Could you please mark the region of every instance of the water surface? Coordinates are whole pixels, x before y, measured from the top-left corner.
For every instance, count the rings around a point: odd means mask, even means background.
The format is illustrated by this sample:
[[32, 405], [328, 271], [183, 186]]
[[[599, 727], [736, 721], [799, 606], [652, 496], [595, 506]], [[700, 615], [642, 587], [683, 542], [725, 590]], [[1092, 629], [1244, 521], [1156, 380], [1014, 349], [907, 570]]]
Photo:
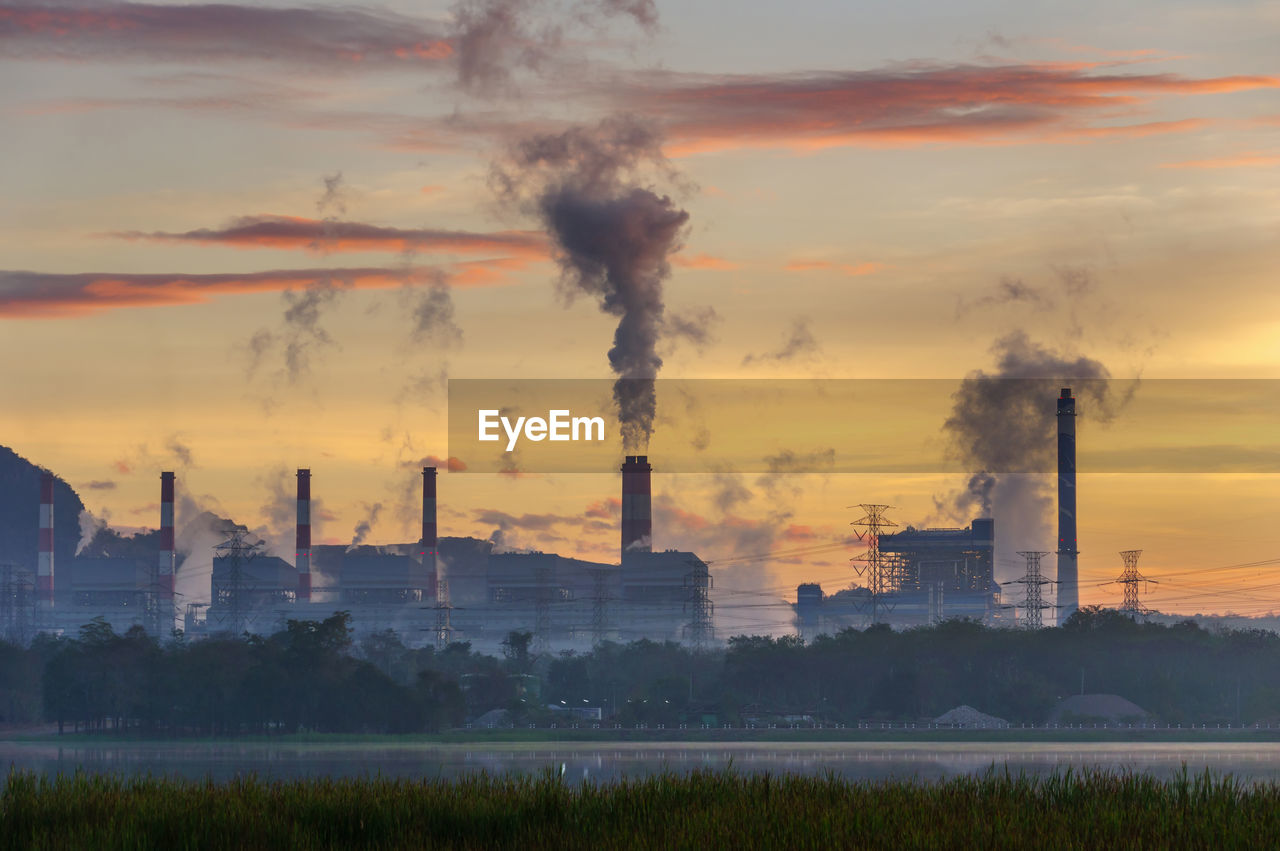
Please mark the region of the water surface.
[[95, 773], [171, 776], [222, 781], [249, 774], [274, 779], [332, 776], [355, 777], [451, 778], [473, 773], [536, 775], [549, 769], [569, 780], [609, 781], [669, 771], [681, 773], [696, 769], [733, 770], [742, 773], [825, 775], [831, 773], [849, 779], [939, 779], [984, 773], [991, 768], [1042, 776], [1069, 767], [1135, 771], [1166, 779], [1186, 769], [1232, 775], [1248, 781], [1280, 781], [1280, 743], [1151, 743], [985, 743], [981, 742], [649, 743], [436, 744], [432, 743], [348, 744], [197, 743], [60, 744], [55, 742], [0, 742], [0, 764], [53, 776], [82, 770]]

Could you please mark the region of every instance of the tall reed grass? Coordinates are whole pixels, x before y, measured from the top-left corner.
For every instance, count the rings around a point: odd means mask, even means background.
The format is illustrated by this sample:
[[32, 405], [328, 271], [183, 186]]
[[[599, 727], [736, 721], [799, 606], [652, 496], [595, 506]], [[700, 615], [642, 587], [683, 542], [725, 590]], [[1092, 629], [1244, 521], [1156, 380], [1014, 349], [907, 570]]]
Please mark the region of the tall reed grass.
[[1162, 781], [1144, 775], [1070, 771], [1046, 778], [1026, 778], [993, 771], [982, 777], [964, 777], [938, 783], [850, 782], [834, 777], [776, 776], [710, 772], [656, 776], [604, 785], [566, 783], [550, 773], [533, 779], [479, 775], [457, 780], [333, 779], [267, 782], [252, 777], [225, 783], [80, 775], [52, 778], [12, 772], [0, 796], [0, 847], [19, 849], [85, 848], [106, 849], [554, 848], [558, 849], [659, 848], [1097, 848], [1104, 847], [1263, 848], [1280, 846], [1280, 786], [1247, 784], [1206, 774]]

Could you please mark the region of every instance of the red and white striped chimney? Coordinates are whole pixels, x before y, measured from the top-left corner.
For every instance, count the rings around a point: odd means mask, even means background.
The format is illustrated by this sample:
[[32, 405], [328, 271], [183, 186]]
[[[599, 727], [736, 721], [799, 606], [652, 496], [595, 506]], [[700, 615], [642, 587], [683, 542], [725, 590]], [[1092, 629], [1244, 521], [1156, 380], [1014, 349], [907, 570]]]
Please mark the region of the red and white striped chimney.
[[175, 573], [175, 536], [174, 532], [175, 472], [162, 472], [161, 478], [160, 527], [160, 543], [158, 563], [158, 592], [162, 618], [167, 614], [171, 616], [174, 597]]
[[54, 497], [54, 478], [52, 473], [44, 472], [41, 477], [39, 519], [39, 538], [36, 589], [38, 605], [52, 609], [54, 603], [54, 530], [53, 519]]
[[428, 589], [433, 598], [438, 588], [437, 529], [437, 509], [436, 504], [437, 468], [433, 466], [424, 466], [422, 472], [423, 481], [422, 490], [422, 531], [421, 538], [422, 562], [433, 587]]
[[311, 595], [311, 577], [310, 568], [311, 546], [310, 470], [299, 468], [297, 472], [297, 488], [296, 565], [298, 573], [298, 585], [296, 597], [298, 602], [309, 602]]
[[652, 552], [651, 467], [646, 456], [626, 456], [622, 469], [621, 544], [622, 552]]

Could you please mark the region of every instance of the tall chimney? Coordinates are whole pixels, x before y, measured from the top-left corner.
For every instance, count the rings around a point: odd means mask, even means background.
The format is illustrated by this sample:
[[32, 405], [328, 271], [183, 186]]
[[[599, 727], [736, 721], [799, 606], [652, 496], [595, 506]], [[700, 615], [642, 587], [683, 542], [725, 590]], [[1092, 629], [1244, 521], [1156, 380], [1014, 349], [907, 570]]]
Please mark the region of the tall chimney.
[[54, 478], [51, 472], [43, 472], [41, 478], [39, 518], [39, 537], [36, 592], [38, 605], [45, 608], [53, 609], [54, 601], [54, 528], [53, 519], [54, 497]]
[[311, 577], [310, 568], [311, 546], [310, 470], [299, 468], [297, 472], [297, 493], [296, 566], [298, 573], [298, 584], [296, 599], [298, 603], [309, 603], [311, 596]]
[[622, 479], [621, 547], [623, 554], [630, 552], [652, 552], [651, 481], [651, 467], [645, 455], [627, 456], [621, 469]]
[[433, 466], [424, 466], [422, 472], [422, 530], [421, 535], [422, 563], [431, 583], [435, 586], [429, 589], [432, 597], [437, 596], [439, 587], [438, 581], [436, 488], [437, 484], [437, 468]]
[[1057, 404], [1058, 440], [1058, 567], [1057, 571], [1058, 591], [1057, 595], [1059, 623], [1065, 622], [1078, 608], [1078, 557], [1076, 479], [1076, 418], [1075, 401], [1070, 388], [1062, 388]]
[[160, 543], [158, 563], [158, 576], [157, 589], [161, 632], [165, 631], [165, 627], [172, 628], [175, 576], [175, 536], [174, 532], [175, 472], [162, 472], [161, 477]]

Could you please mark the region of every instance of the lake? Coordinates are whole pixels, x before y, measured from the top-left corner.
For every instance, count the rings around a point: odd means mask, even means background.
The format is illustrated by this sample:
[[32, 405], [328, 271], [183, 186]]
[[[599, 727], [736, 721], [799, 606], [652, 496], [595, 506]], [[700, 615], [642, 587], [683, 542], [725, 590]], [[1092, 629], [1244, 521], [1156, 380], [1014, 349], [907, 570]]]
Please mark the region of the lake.
[[262, 778], [286, 779], [327, 776], [359, 777], [376, 774], [408, 778], [449, 778], [482, 771], [494, 774], [535, 774], [550, 769], [571, 781], [605, 782], [669, 771], [681, 773], [696, 769], [823, 775], [831, 773], [850, 779], [940, 779], [984, 773], [993, 765], [1018, 773], [1045, 775], [1061, 769], [1099, 768], [1143, 772], [1162, 778], [1172, 777], [1185, 764], [1191, 772], [1209, 770], [1247, 780], [1280, 782], [1280, 743], [1239, 742], [987, 743], [978, 742], [648, 743], [567, 743], [458, 744], [402, 743], [384, 746], [366, 742], [347, 744], [199, 743], [60, 744], [55, 741], [0, 742], [0, 763], [49, 775], [83, 770], [96, 773], [176, 776], [225, 780], [252, 773]]

